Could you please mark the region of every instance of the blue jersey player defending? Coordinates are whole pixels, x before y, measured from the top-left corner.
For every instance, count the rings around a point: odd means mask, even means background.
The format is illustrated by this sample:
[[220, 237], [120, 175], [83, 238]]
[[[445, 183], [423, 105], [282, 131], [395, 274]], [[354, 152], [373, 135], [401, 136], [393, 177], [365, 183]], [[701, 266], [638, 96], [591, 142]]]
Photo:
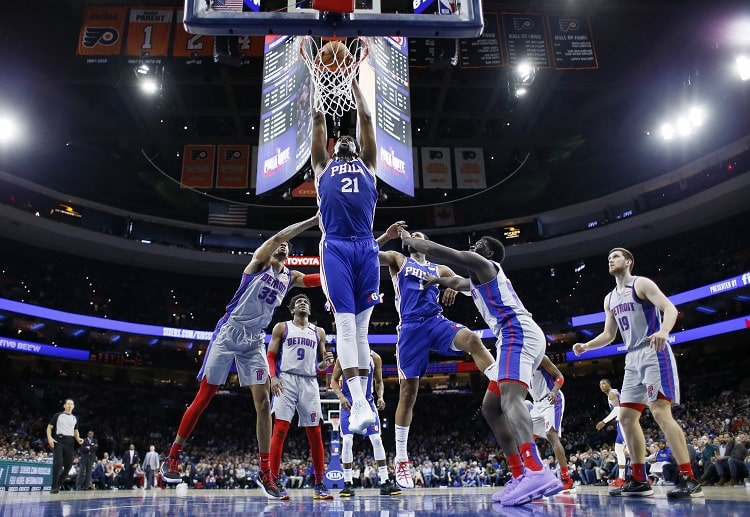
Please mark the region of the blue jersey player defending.
[[[340, 416], [340, 432], [342, 439], [341, 459], [344, 475], [344, 488], [339, 492], [340, 497], [351, 497], [355, 495], [353, 484], [352, 470], [353, 462], [353, 436], [350, 426], [351, 395], [347, 383], [341, 383], [342, 370], [340, 363], [337, 358], [331, 377], [331, 388], [341, 403]], [[380, 483], [380, 495], [401, 495], [401, 490], [392, 484], [389, 477], [385, 451], [380, 432], [381, 428], [379, 418], [376, 417], [376, 421], [366, 429], [364, 434], [371, 442], [373, 449], [373, 454], [378, 466], [378, 475]], [[384, 399], [384, 385], [382, 377], [382, 359], [377, 353], [371, 351], [370, 373], [365, 394], [372, 410], [384, 410], [386, 406]]]
[[361, 435], [375, 420], [375, 413], [367, 402], [365, 395], [370, 363], [370, 349], [368, 339], [369, 320], [374, 306], [380, 302], [378, 248], [372, 232], [375, 207], [378, 196], [374, 171], [376, 166], [376, 143], [372, 117], [356, 80], [352, 86], [357, 106], [360, 146], [351, 136], [343, 135], [335, 142], [333, 158], [329, 158], [327, 147], [328, 137], [325, 114], [312, 107], [313, 130], [312, 135], [311, 164], [314, 171], [322, 235], [320, 246], [321, 282], [334, 316], [337, 333], [337, 352], [352, 399], [350, 430]]
[[671, 498], [699, 498], [704, 496], [700, 485], [694, 476], [683, 430], [673, 417], [671, 406], [680, 402], [679, 380], [675, 358], [668, 342], [669, 333], [675, 324], [678, 314], [678, 310], [651, 279], [631, 275], [635, 257], [625, 248], [613, 248], [608, 255], [609, 273], [615, 278], [616, 287], [604, 297], [605, 324], [602, 333], [585, 343], [576, 343], [572, 348], [576, 355], [608, 345], [614, 340], [619, 330], [627, 350], [624, 375], [620, 397], [619, 419], [631, 459], [632, 478], [624, 487], [611, 489], [610, 495], [620, 497], [648, 497], [654, 494], [647, 480], [645, 468], [646, 443], [640, 421], [641, 412], [648, 406], [654, 419], [662, 430], [677, 462], [680, 474], [677, 486], [666, 495]]
[[[428, 276], [443, 277], [452, 277], [456, 275], [449, 267], [428, 262], [424, 254], [410, 247], [408, 257], [396, 251], [380, 251], [380, 265], [388, 266], [394, 287], [396, 308], [400, 318], [397, 333], [396, 355], [400, 387], [399, 400], [395, 415], [396, 454], [394, 459], [397, 484], [402, 488], [415, 488], [409, 470], [407, 443], [413, 408], [417, 397], [420, 379], [426, 372], [431, 351], [447, 356], [462, 356], [467, 352], [471, 355], [478, 368], [494, 381], [496, 377], [495, 360], [477, 335], [463, 325], [449, 320], [443, 316], [438, 287], [424, 285]], [[381, 245], [393, 238], [398, 238], [405, 223], [400, 221], [393, 224], [377, 241]], [[413, 232], [412, 239], [428, 239], [423, 232]]]
[[602, 392], [607, 396], [610, 413], [602, 420], [598, 422], [595, 426], [597, 430], [601, 430], [612, 420], [616, 420], [616, 430], [615, 451], [618, 463], [618, 476], [610, 485], [614, 487], [621, 487], [625, 486], [626, 459], [625, 452], [625, 442], [618, 416], [620, 408], [620, 394], [618, 390], [613, 388], [609, 379], [604, 378], [600, 380], [599, 386]]
[[546, 339], [543, 332], [522, 304], [500, 265], [505, 255], [504, 247], [499, 240], [488, 236], [481, 237], [469, 251], [460, 251], [429, 241], [412, 237], [406, 230], [401, 230], [403, 244], [420, 252], [463, 267], [469, 271], [469, 278], [454, 277], [431, 277], [426, 284], [436, 283], [463, 292], [470, 291], [476, 306], [497, 338], [497, 381], [494, 390], [488, 388], [482, 406], [482, 412], [507, 457], [514, 476], [502, 492], [492, 495], [493, 500], [504, 505], [519, 505], [560, 492], [564, 486], [541, 460], [534, 441], [531, 417], [524, 401], [534, 372], [541, 363], [545, 353]]
[[269, 456], [272, 426], [269, 396], [269, 369], [264, 341], [266, 328], [271, 321], [273, 314], [291, 287], [311, 287], [320, 285], [318, 275], [305, 275], [298, 271], [291, 271], [284, 265], [290, 250], [289, 240], [303, 231], [315, 225], [318, 219], [317, 215], [309, 219], [288, 226], [265, 241], [255, 252], [252, 259], [243, 271], [240, 285], [226, 308], [226, 313], [219, 321], [212, 336], [201, 368], [197, 377], [200, 382], [198, 393], [183, 415], [173, 444], [161, 469], [163, 480], [167, 483], [178, 483], [182, 481], [179, 471], [179, 457], [187, 440], [195, 428], [200, 417], [227, 378], [233, 362], [236, 366], [240, 386], [249, 386], [257, 415], [256, 426], [261, 472], [256, 481], [269, 499], [280, 499], [281, 496], [269, 469]]

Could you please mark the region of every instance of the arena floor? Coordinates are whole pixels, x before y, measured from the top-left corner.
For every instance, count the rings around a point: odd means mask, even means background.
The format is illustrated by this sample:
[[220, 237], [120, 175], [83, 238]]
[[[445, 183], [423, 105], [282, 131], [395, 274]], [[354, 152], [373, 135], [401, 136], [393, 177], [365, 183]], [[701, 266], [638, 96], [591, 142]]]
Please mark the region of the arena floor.
[[550, 515], [562, 517], [616, 515], [639, 517], [677, 517], [690, 516], [743, 517], [750, 516], [750, 488], [704, 488], [706, 498], [674, 501], [666, 498], [666, 488], [656, 487], [654, 497], [642, 499], [609, 498], [606, 487], [579, 487], [574, 494], [563, 494], [519, 507], [505, 507], [491, 502], [492, 488], [464, 489], [415, 489], [393, 497], [380, 496], [376, 490], [358, 490], [355, 497], [344, 500], [337, 498], [326, 501], [313, 500], [311, 490], [292, 490], [289, 501], [269, 502], [256, 490], [189, 490], [186, 495], [178, 495], [177, 490], [63, 492], [54, 495], [47, 493], [4, 493], [0, 495], [0, 517], [75, 516], [98, 517], [172, 517], [205, 516], [335, 516], [348, 517], [371, 516], [375, 517], [458, 516], [503, 516]]

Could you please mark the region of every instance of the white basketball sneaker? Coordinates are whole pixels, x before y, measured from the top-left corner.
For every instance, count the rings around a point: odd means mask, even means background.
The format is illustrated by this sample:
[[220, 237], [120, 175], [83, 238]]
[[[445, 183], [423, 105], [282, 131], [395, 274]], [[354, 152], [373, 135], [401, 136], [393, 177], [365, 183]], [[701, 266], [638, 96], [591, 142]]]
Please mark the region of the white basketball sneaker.
[[349, 428], [353, 433], [364, 434], [367, 428], [376, 422], [376, 416], [370, 407], [370, 404], [365, 400], [359, 400], [352, 403], [350, 413]]
[[396, 480], [396, 484], [403, 489], [410, 489], [414, 488], [414, 482], [411, 476], [409, 463], [408, 459], [398, 459], [394, 459], [394, 467]]

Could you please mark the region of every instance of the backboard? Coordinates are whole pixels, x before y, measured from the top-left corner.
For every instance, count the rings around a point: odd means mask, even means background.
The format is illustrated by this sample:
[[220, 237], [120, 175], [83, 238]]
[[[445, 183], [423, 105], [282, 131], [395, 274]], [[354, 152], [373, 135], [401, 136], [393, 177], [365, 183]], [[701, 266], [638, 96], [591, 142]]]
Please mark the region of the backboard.
[[[368, 4], [366, 8], [355, 7], [353, 14], [320, 12], [307, 8], [309, 2], [299, 2], [290, 7], [287, 0], [247, 0], [243, 3], [238, 0], [185, 0], [184, 25], [188, 33], [211, 35], [306, 35], [328, 37], [387, 36], [400, 36], [426, 38], [477, 38], [483, 31], [482, 0], [464, 0], [458, 7], [449, 0], [424, 0], [416, 4], [436, 3], [435, 14], [430, 14], [428, 9], [416, 15], [411, 2], [406, 3], [396, 0], [377, 0]], [[452, 14], [436, 14], [447, 9], [456, 11]], [[365, 4], [358, 0], [355, 4]], [[409, 6], [404, 13], [404, 5]]]

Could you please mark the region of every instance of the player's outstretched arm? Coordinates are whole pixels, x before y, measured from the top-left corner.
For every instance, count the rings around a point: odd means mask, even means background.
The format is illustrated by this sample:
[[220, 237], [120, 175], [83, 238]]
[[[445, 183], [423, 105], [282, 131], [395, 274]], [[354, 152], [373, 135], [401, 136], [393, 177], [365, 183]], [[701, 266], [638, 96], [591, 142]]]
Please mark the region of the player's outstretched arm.
[[246, 274], [256, 273], [267, 266], [275, 250], [284, 242], [288, 241], [303, 231], [312, 227], [318, 223], [318, 213], [316, 215], [308, 219], [293, 224], [288, 226], [277, 233], [264, 242], [255, 252], [251, 261], [245, 269]]
[[377, 161], [377, 149], [374, 125], [370, 109], [364, 97], [356, 79], [352, 81], [352, 90], [357, 106], [357, 116], [359, 132], [359, 137], [361, 146], [360, 153], [360, 157], [367, 167], [374, 172]]
[[459, 251], [426, 239], [413, 239], [407, 230], [402, 230], [401, 234], [402, 242], [413, 249], [430, 256], [468, 269], [476, 274], [481, 283], [485, 283], [497, 274], [495, 267], [491, 262], [479, 254], [469, 251]]
[[327, 146], [328, 138], [325, 114], [314, 107], [315, 89], [315, 85], [312, 83], [310, 96], [311, 102], [312, 132], [311, 151], [311, 165], [316, 176], [321, 175], [329, 159]]
[[384, 233], [375, 240], [380, 248], [386, 243], [391, 240], [399, 238], [402, 229], [408, 228], [408, 225], [403, 221], [397, 221], [392, 223]]
[[617, 334], [617, 324], [613, 315], [609, 308], [609, 301], [610, 295], [608, 294], [604, 300], [605, 324], [603, 332], [601, 333], [591, 340], [585, 343], [577, 343], [573, 345], [573, 352], [578, 356], [587, 351], [600, 348], [609, 344], [614, 340]]

